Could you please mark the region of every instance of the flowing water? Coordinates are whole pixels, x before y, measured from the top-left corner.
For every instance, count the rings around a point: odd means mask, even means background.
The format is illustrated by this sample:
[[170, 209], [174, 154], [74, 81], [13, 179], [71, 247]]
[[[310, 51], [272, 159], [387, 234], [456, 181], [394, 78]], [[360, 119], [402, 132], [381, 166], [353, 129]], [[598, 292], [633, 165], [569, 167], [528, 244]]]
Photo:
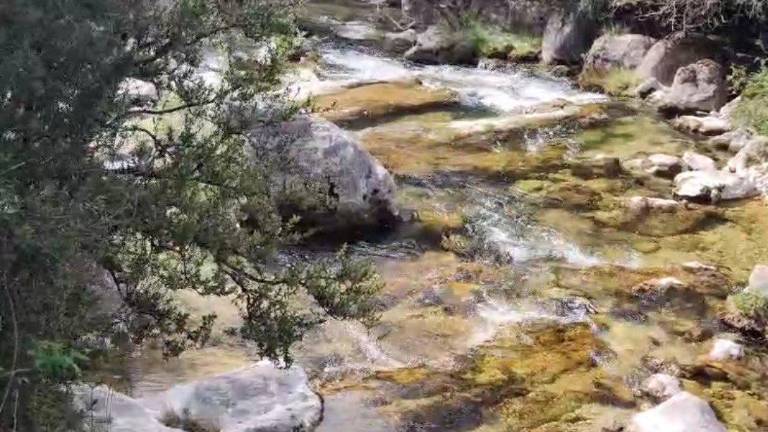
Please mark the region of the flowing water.
[[[352, 244], [353, 251], [374, 260], [385, 281], [381, 322], [370, 330], [357, 323], [330, 322], [313, 331], [295, 350], [297, 362], [307, 370], [324, 401], [324, 418], [317, 431], [607, 431], [631, 414], [650, 405], [638, 393], [638, 382], [656, 371], [677, 370], [686, 389], [708, 399], [732, 431], [756, 431], [768, 429], [767, 354], [757, 348], [748, 350], [749, 361], [738, 364], [712, 364], [705, 358], [713, 340], [697, 334], [725, 332], [714, 319], [727, 294], [744, 282], [755, 263], [768, 261], [768, 210], [762, 201], [739, 202], [706, 212], [693, 211], [649, 220], [624, 220], [621, 201], [630, 196], [672, 197], [670, 180], [608, 172], [593, 162], [602, 156], [629, 159], [657, 152], [675, 154], [697, 146], [697, 140], [678, 133], [643, 108], [575, 89], [569, 82], [520, 68], [501, 72], [453, 66], [416, 66], [359, 46], [326, 43], [313, 63], [298, 66], [289, 87], [294, 97], [316, 96], [320, 114], [348, 128], [397, 177], [400, 205], [419, 216], [395, 232]], [[171, 363], [160, 363], [149, 352], [129, 360], [133, 393], [149, 395], [176, 383], [227, 370], [255, 360], [248, 348], [222, 340], [218, 347], [185, 355]], [[632, 287], [652, 278], [676, 276], [691, 288], [661, 305], [633, 296]], [[191, 298], [186, 302], [204, 311], [212, 308], [235, 324], [237, 311]], [[693, 260], [717, 267], [716, 271], [685, 264]]]

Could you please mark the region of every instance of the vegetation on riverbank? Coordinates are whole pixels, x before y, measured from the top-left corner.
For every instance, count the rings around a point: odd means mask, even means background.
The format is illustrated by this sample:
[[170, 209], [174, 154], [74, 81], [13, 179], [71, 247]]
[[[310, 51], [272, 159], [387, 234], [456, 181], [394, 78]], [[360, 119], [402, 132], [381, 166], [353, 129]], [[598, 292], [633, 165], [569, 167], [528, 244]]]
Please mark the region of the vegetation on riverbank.
[[0, 284], [0, 431], [77, 431], [80, 414], [67, 403], [66, 385], [78, 379], [89, 358], [119, 343], [156, 342], [169, 357], [208, 341], [216, 315], [193, 316], [175, 300], [175, 291], [192, 290], [202, 295], [230, 297], [241, 307], [244, 326], [232, 331], [254, 343], [262, 355], [290, 363], [289, 347], [309, 329], [329, 317], [373, 318], [371, 296], [381, 286], [369, 266], [341, 256], [339, 261], [275, 263], [275, 252], [303, 238], [294, 218], [284, 217], [279, 208], [285, 196], [273, 186], [281, 169], [279, 156], [254, 158], [248, 154], [247, 127], [283, 119], [295, 110], [274, 94], [284, 63], [296, 37], [291, 0], [214, 1], [18, 0], [0, 6], [0, 77]]

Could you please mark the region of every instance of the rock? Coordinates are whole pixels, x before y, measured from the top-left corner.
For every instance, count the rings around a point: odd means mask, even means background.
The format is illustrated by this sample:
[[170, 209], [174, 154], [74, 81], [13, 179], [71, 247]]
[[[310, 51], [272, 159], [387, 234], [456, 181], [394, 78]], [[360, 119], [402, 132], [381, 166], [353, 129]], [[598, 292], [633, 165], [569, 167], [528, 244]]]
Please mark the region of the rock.
[[653, 211], [672, 212], [676, 211], [682, 207], [682, 205], [679, 201], [665, 199], [645, 197], [635, 196], [637, 197], [632, 197], [625, 201], [625, 205], [632, 215], [641, 215]]
[[604, 72], [610, 69], [619, 68], [633, 70], [639, 66], [649, 49], [656, 43], [656, 39], [647, 36], [636, 34], [626, 34], [622, 35], [606, 34], [598, 38], [593, 44], [585, 58], [584, 66], [584, 70], [591, 70]]
[[666, 178], [673, 178], [682, 171], [682, 160], [675, 156], [663, 154], [652, 154], [643, 162], [642, 167], [647, 173]]
[[401, 32], [390, 32], [384, 34], [384, 48], [390, 52], [402, 54], [406, 52], [416, 44], [417, 36], [416, 31], [412, 29], [409, 29]]
[[679, 392], [658, 406], [633, 416], [627, 431], [630, 432], [727, 432], [726, 428], [718, 421], [716, 415], [707, 402], [687, 392]]
[[[286, 159], [279, 162], [286, 165], [281, 171], [284, 181], [278, 181], [276, 187], [285, 187], [289, 191], [312, 196], [302, 197], [302, 201], [296, 202], [289, 196], [285, 204], [289, 210], [302, 216], [306, 221], [327, 229], [359, 225], [384, 225], [397, 221], [398, 211], [395, 204], [395, 183], [389, 172], [372, 156], [364, 149], [352, 135], [330, 122], [304, 116], [278, 125], [255, 128], [250, 131], [251, 155], [254, 160], [264, 160], [278, 154]], [[307, 180], [312, 180], [325, 187], [326, 198], [330, 201], [330, 208], [321, 207], [323, 200], [319, 203], [307, 188]]]
[[735, 153], [739, 151], [755, 139], [754, 135], [751, 131], [740, 128], [712, 138], [708, 140], [708, 144], [713, 147], [720, 149], [726, 149]]
[[559, 10], [550, 15], [543, 37], [541, 58], [544, 64], [554, 64], [559, 63], [572, 64], [581, 62], [583, 56], [590, 48], [592, 43], [597, 35], [598, 26], [593, 18], [587, 12], [579, 11], [569, 13]]
[[458, 96], [450, 90], [442, 89], [434, 89], [422, 85], [416, 80], [398, 81], [360, 85], [331, 94], [316, 96], [313, 101], [315, 110], [319, 115], [326, 119], [343, 125], [354, 122], [361, 122], [365, 124], [379, 120], [384, 117], [389, 116], [426, 112], [431, 110], [450, 109], [458, 105]]
[[131, 104], [149, 104], [158, 100], [159, 94], [157, 88], [153, 83], [133, 78], [127, 78], [120, 83], [118, 87], [118, 98], [125, 97]]
[[163, 425], [156, 415], [145, 408], [141, 402], [121, 393], [112, 390], [104, 385], [92, 388], [87, 386], [77, 386], [73, 388], [73, 400], [76, 407], [83, 412], [86, 419], [93, 419], [96, 429], [92, 432], [180, 432], [180, 430]]
[[689, 34], [679, 32], [665, 39], [659, 41], [651, 47], [636, 70], [641, 79], [656, 78], [661, 84], [671, 85], [679, 68], [684, 67], [703, 59], [710, 59], [719, 60], [721, 56], [719, 44], [703, 35]]
[[749, 283], [747, 289], [752, 292], [763, 296], [768, 298], [768, 265], [758, 265], [754, 267], [749, 279]]
[[93, 388], [81, 386], [74, 388], [75, 403], [86, 412], [86, 418], [93, 418], [95, 424], [104, 426], [104, 432], [182, 432], [180, 429], [165, 426], [162, 421], [169, 415], [186, 416], [198, 423], [213, 426], [222, 432], [290, 432], [296, 430], [310, 430], [320, 421], [322, 410], [321, 399], [309, 388], [307, 376], [300, 368], [280, 369], [267, 362], [261, 362], [251, 367], [197, 382], [178, 385], [163, 393], [144, 399], [134, 399], [103, 386]]
[[691, 133], [696, 133], [709, 136], [725, 134], [731, 130], [731, 123], [726, 119], [719, 116], [711, 115], [702, 117], [686, 115], [686, 116], [677, 117], [672, 121], [672, 125], [676, 128], [683, 131]]
[[676, 187], [674, 196], [684, 199], [716, 203], [722, 200], [732, 200], [753, 197], [758, 194], [758, 190], [753, 179], [732, 173], [721, 171], [688, 171], [677, 175], [674, 180]]
[[348, 22], [343, 22], [332, 26], [332, 31], [336, 36], [340, 38], [358, 42], [375, 42], [380, 41], [383, 37], [382, 32], [371, 24], [363, 21], [350, 21]]
[[744, 350], [743, 346], [733, 341], [726, 339], [717, 339], [708, 355], [708, 359], [715, 361], [738, 360], [744, 357]]
[[764, 338], [766, 335], [766, 330], [768, 326], [768, 298], [760, 293], [749, 289], [745, 289], [738, 293], [728, 296], [725, 309], [719, 316], [721, 322], [727, 326], [733, 328], [749, 338]]
[[719, 110], [727, 101], [728, 95], [728, 86], [724, 69], [721, 65], [709, 59], [705, 59], [681, 68], [676, 73], [671, 87], [653, 95], [653, 103], [658, 106], [659, 110], [666, 113], [685, 113], [701, 111], [707, 112]]
[[467, 37], [462, 33], [455, 33], [442, 27], [434, 25], [430, 27], [424, 32], [417, 35], [416, 40], [416, 44], [403, 55], [408, 60], [420, 63], [433, 64], [476, 64], [478, 59], [479, 54], [476, 45]]
[[684, 166], [687, 170], [694, 171], [717, 171], [717, 166], [714, 160], [708, 157], [694, 152], [689, 151], [684, 153], [682, 160]]
[[648, 97], [654, 93], [664, 88], [664, 86], [655, 78], [649, 78], [645, 80], [635, 88], [634, 93], [637, 96], [644, 99]]
[[665, 400], [681, 392], [680, 381], [675, 377], [667, 374], [657, 373], [646, 379], [642, 384], [642, 390], [647, 394], [659, 401]]
[[648, 280], [632, 287], [631, 291], [634, 296], [643, 298], [643, 300], [649, 303], [657, 303], [668, 297], [671, 291], [682, 289], [687, 287], [685, 283], [674, 277], [666, 277]]
[[310, 389], [306, 375], [302, 369], [296, 367], [286, 370], [278, 369], [269, 362], [260, 362], [254, 366], [194, 383], [177, 385], [160, 396], [146, 401], [149, 407], [163, 406], [177, 413], [188, 413], [191, 418], [215, 423], [223, 432], [270, 432], [302, 430], [310, 430], [320, 421], [322, 412], [322, 403], [319, 397]]
[[575, 176], [584, 179], [609, 178], [619, 178], [623, 172], [619, 158], [599, 156], [594, 158], [575, 161], [570, 165], [571, 173]]

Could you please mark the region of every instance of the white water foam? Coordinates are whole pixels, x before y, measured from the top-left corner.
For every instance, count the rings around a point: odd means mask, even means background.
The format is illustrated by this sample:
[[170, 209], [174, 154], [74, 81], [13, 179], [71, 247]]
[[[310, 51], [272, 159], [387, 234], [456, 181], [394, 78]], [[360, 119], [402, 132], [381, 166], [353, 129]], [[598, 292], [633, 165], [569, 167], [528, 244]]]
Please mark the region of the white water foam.
[[322, 74], [328, 80], [347, 85], [376, 81], [390, 81], [416, 79], [431, 87], [446, 88], [455, 91], [463, 103], [469, 106], [488, 109], [502, 113], [519, 112], [545, 103], [563, 100], [576, 104], [604, 101], [605, 96], [594, 93], [582, 92], [572, 87], [567, 81], [553, 79], [522, 72], [505, 72], [458, 66], [420, 66], [408, 64], [402, 61], [378, 56], [351, 49], [328, 48], [321, 51], [322, 60], [326, 67]]

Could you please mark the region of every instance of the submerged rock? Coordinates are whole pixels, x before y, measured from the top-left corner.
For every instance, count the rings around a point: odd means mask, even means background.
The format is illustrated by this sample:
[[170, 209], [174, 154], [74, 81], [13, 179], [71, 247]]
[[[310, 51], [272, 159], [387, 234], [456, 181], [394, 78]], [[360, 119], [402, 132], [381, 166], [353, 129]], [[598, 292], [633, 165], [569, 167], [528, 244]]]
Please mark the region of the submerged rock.
[[286, 370], [278, 369], [270, 363], [262, 362], [248, 368], [196, 382], [176, 386], [164, 393], [145, 399], [134, 399], [101, 386], [94, 389], [83, 386], [75, 390], [76, 401], [86, 411], [86, 415], [95, 419], [95, 424], [104, 426], [104, 431], [117, 432], [180, 432], [181, 421], [189, 421], [225, 432], [287, 432], [310, 429], [320, 421], [322, 409], [321, 400], [309, 387], [307, 378], [303, 370], [295, 367]]
[[[385, 225], [397, 220], [398, 212], [395, 202], [395, 183], [389, 172], [357, 142], [353, 136], [332, 123], [307, 117], [301, 117], [294, 120], [273, 126], [253, 130], [249, 135], [252, 148], [252, 157], [259, 161], [283, 152], [287, 166], [281, 172], [285, 177], [283, 187], [287, 188], [286, 194], [304, 194], [301, 200], [289, 197], [288, 206], [307, 220], [323, 228], [332, 229], [343, 226], [368, 225], [378, 226]], [[320, 187], [327, 203], [317, 201], [317, 192], [312, 187]]]
[[656, 407], [635, 415], [632, 419], [628, 428], [628, 432], [727, 432], [726, 428], [718, 421], [714, 412], [707, 402], [687, 392], [680, 392]]

